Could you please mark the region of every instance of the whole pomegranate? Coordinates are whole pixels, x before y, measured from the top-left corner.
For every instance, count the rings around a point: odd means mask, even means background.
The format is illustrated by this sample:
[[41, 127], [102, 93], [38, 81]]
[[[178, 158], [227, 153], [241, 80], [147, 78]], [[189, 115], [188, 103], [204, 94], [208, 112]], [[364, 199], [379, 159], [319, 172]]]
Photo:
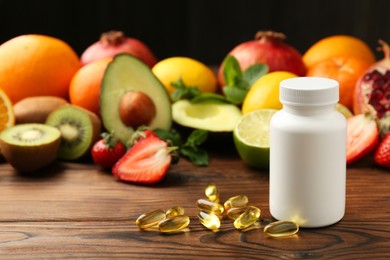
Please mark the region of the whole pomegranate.
[[156, 64], [157, 60], [155, 56], [146, 44], [135, 38], [126, 37], [123, 32], [119, 31], [109, 31], [101, 35], [100, 40], [94, 43], [85, 50], [82, 54], [80, 58], [82, 66], [93, 61], [109, 57], [113, 57], [117, 54], [122, 53], [127, 53], [132, 55], [138, 58], [147, 64], [151, 68]]
[[384, 53], [384, 58], [371, 66], [359, 79], [355, 87], [353, 108], [354, 114], [368, 113], [378, 120], [380, 131], [382, 135], [389, 131], [390, 123], [390, 48], [388, 44], [382, 40], [379, 40], [380, 48]]
[[[301, 54], [293, 47], [285, 43], [284, 40], [287, 37], [282, 33], [270, 31], [260, 31], [256, 33], [255, 40], [248, 41], [240, 44], [231, 50], [228, 55], [234, 56], [238, 61], [242, 70], [244, 70], [256, 63], [260, 63], [267, 64], [269, 68], [269, 72], [276, 71], [287, 71], [295, 74], [299, 76], [304, 76], [306, 73], [306, 68], [303, 62]], [[218, 80], [221, 86], [224, 86], [223, 71], [222, 65], [221, 65], [218, 72]]]

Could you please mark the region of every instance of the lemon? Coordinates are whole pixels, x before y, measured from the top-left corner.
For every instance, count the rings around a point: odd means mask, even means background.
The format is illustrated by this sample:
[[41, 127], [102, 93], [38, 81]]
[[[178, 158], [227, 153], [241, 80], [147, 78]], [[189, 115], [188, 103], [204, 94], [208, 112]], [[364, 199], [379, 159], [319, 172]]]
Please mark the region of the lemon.
[[346, 119], [352, 116], [353, 116], [353, 114], [349, 108], [344, 105], [340, 103], [338, 103], [335, 105], [335, 109], [339, 112], [344, 115]]
[[283, 80], [290, 78], [296, 77], [298, 76], [290, 72], [280, 71], [276, 71], [267, 74], [258, 79], [252, 86], [248, 92], [243, 102], [242, 108], [242, 112], [244, 115], [252, 111], [265, 108], [272, 109], [281, 109], [282, 105], [279, 100], [279, 83]]
[[215, 75], [211, 69], [207, 66], [201, 62], [191, 58], [185, 57], [170, 57], [159, 62], [151, 69], [156, 76], [163, 84], [167, 90], [170, 95], [175, 89], [171, 84], [181, 78], [187, 86], [197, 87], [200, 92], [210, 92], [214, 93], [217, 89], [217, 80]]
[[238, 121], [233, 132], [234, 142], [237, 151], [244, 162], [253, 167], [261, 169], [269, 169], [269, 139], [270, 121], [272, 117], [278, 110], [272, 109], [258, 109], [260, 110], [253, 111], [241, 117]]

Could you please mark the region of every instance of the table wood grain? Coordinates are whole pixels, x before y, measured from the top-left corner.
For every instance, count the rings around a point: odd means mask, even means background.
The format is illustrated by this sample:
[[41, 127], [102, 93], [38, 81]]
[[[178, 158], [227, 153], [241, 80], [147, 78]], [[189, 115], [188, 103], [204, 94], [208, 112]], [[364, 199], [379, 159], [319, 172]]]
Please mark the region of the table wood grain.
[[[57, 162], [36, 174], [30, 175], [17, 173], [6, 163], [0, 164], [0, 259], [304, 259], [321, 258], [344, 259], [390, 259], [390, 171], [376, 166], [369, 158], [349, 167], [347, 171], [347, 200], [345, 217], [338, 223], [329, 227], [312, 229], [302, 229], [293, 237], [277, 239], [265, 236], [262, 227], [272, 220], [269, 210], [268, 172], [253, 169], [245, 165], [231, 148], [223, 151], [211, 151], [209, 167], [194, 166], [184, 159], [171, 167], [165, 179], [156, 185], [150, 186], [135, 185], [118, 181], [108, 172], [101, 170], [87, 159], [77, 162]], [[196, 217], [198, 211], [195, 205], [197, 199], [204, 197], [204, 187], [212, 182], [218, 185], [222, 202], [233, 195], [246, 194], [249, 198], [250, 203], [262, 209], [260, 227], [244, 232], [236, 230], [229, 219], [223, 219], [221, 229], [217, 232], [208, 231], [201, 225]], [[191, 220], [189, 232], [167, 235], [156, 232], [139, 230], [135, 224], [136, 218], [144, 212], [160, 208], [167, 209], [176, 205], [183, 206]]]

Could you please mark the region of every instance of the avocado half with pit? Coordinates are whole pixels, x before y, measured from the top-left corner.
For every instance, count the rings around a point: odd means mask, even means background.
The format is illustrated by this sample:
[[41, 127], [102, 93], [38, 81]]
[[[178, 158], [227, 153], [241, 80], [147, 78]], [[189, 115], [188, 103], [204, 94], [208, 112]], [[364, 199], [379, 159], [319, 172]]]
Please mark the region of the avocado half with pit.
[[175, 102], [172, 106], [173, 121], [179, 125], [191, 128], [207, 130], [211, 132], [232, 132], [239, 118], [241, 118], [242, 114], [240, 110], [236, 105], [225, 103], [192, 103], [187, 100], [182, 100]]
[[172, 115], [170, 98], [165, 88], [146, 64], [133, 56], [128, 54], [118, 54], [107, 67], [103, 77], [100, 96], [100, 111], [103, 124], [107, 131], [111, 132], [120, 140], [125, 144], [127, 144], [136, 128], [140, 126], [147, 126], [153, 129], [159, 128], [169, 130], [172, 124]]

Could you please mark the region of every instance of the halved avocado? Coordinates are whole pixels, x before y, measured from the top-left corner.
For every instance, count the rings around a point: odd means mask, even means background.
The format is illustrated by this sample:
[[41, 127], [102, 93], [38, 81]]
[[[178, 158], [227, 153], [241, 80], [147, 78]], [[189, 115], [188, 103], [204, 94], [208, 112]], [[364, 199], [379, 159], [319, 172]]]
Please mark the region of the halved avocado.
[[[107, 131], [112, 132], [120, 140], [125, 144], [127, 144], [134, 130], [137, 126], [126, 125], [124, 121], [135, 122], [141, 122], [152, 129], [160, 128], [168, 130], [171, 128], [172, 122], [171, 104], [168, 93], [163, 85], [155, 76], [147, 65], [135, 57], [128, 54], [118, 54], [107, 67], [102, 82], [100, 98], [100, 110], [103, 124]], [[142, 117], [144, 109], [150, 109], [146, 106], [142, 106], [144, 100], [148, 100], [147, 105], [152, 104], [151, 113], [146, 113], [149, 119], [143, 120], [122, 120], [122, 111], [127, 111], [128, 116], [135, 116], [135, 113]], [[122, 104], [132, 98], [127, 98], [129, 93], [141, 93], [143, 98], [131, 109], [122, 109]], [[125, 102], [121, 99], [126, 96]]]
[[200, 129], [207, 130], [211, 132], [232, 132], [238, 119], [242, 116], [240, 109], [236, 105], [224, 103], [192, 103], [187, 100], [181, 100], [176, 102], [172, 105], [172, 109], [173, 117], [174, 122], [182, 126], [188, 127], [196, 129]]

